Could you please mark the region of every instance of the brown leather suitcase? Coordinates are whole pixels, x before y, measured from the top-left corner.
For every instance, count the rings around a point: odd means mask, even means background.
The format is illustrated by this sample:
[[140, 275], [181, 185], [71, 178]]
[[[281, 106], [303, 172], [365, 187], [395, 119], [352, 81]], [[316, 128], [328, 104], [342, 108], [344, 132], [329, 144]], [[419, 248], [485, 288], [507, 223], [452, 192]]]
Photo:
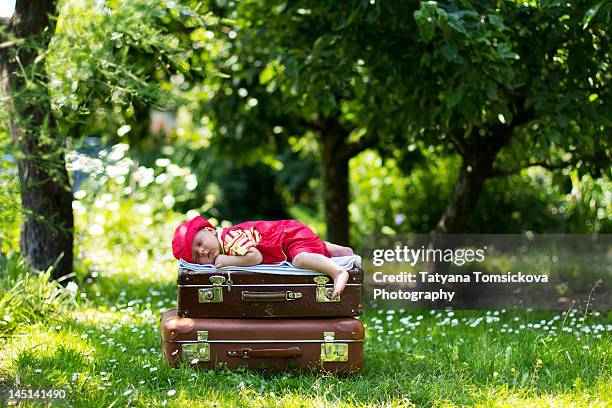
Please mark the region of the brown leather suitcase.
[[176, 309], [170, 309], [161, 316], [162, 347], [165, 359], [171, 366], [176, 367], [183, 362], [188, 365], [214, 369], [220, 362], [232, 370], [244, 365], [252, 368], [279, 371], [290, 369], [312, 368], [341, 373], [348, 373], [360, 371], [362, 366], [364, 330], [363, 325], [359, 320], [351, 318], [309, 319], [231, 319], [185, 318], [179, 317]]
[[277, 274], [245, 271], [217, 270], [210, 272], [195, 271], [184, 268], [179, 268], [178, 281], [178, 313], [182, 317], [249, 318], [329, 317], [359, 316], [363, 311], [361, 297], [364, 273], [362, 269], [355, 267], [349, 270], [349, 280], [339, 300], [331, 300], [333, 282], [328, 276], [317, 274]]

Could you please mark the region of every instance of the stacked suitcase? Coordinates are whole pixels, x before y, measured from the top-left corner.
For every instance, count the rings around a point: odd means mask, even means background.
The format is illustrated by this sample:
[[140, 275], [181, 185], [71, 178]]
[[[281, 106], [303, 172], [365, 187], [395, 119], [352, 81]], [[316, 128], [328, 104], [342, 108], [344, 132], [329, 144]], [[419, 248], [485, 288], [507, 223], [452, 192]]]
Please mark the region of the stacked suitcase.
[[358, 372], [362, 364], [364, 331], [362, 323], [354, 317], [362, 313], [361, 294], [364, 270], [356, 266], [349, 270], [349, 281], [340, 299], [331, 299], [333, 281], [324, 275], [309, 271], [291, 274], [255, 272], [225, 268], [208, 272], [197, 271], [181, 267], [178, 276], [178, 308], [167, 311], [161, 318], [163, 353], [170, 365], [177, 366], [182, 362], [213, 369], [221, 362], [232, 369], [243, 365], [277, 371], [293, 368], [310, 367], [337, 372]]

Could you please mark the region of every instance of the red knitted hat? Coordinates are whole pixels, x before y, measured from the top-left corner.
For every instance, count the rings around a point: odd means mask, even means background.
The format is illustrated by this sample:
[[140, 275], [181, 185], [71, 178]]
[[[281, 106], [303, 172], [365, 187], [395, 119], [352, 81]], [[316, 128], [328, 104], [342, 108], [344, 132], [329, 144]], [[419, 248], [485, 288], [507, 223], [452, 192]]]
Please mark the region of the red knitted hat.
[[192, 251], [192, 242], [195, 235], [200, 229], [208, 227], [210, 228], [214, 228], [211, 223], [200, 216], [197, 216], [192, 219], [181, 224], [176, 229], [172, 243], [173, 255], [178, 259], [182, 259], [193, 264]]

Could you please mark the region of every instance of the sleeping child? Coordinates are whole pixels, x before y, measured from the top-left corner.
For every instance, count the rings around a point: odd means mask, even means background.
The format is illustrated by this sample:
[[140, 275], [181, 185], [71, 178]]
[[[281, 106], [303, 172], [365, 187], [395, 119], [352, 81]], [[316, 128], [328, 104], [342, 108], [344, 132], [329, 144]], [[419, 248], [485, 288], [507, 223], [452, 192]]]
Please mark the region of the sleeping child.
[[172, 243], [174, 257], [188, 262], [200, 264], [213, 264], [217, 268], [228, 266], [251, 266], [263, 263], [274, 263], [289, 261], [296, 267], [321, 272], [331, 277], [334, 282], [332, 298], [335, 298], [341, 294], [349, 278], [348, 272], [329, 259], [333, 256], [346, 256], [354, 254], [352, 249], [321, 240], [309, 227], [295, 220], [263, 221], [247, 221], [228, 228], [215, 228], [207, 220], [200, 216], [196, 217], [179, 225], [176, 229]]

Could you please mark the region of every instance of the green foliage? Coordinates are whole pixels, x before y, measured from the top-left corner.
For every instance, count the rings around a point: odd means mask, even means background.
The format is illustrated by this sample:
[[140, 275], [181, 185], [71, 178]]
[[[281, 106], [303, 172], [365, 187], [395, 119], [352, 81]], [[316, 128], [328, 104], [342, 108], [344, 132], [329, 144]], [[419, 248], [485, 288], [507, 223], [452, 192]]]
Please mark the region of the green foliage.
[[[9, 30], [3, 25], [0, 29], [6, 48], [3, 52], [3, 64], [9, 75], [6, 79], [6, 93], [3, 97], [0, 118], [2, 122], [0, 152], [10, 145], [11, 160], [19, 160], [35, 174], [44, 174], [51, 183], [66, 186], [66, 178], [63, 163], [64, 144], [66, 139], [64, 135], [56, 131], [56, 124], [54, 116], [50, 110], [50, 97], [48, 87], [48, 74], [46, 69], [47, 47], [52, 37], [51, 29], [53, 16], [50, 16], [49, 26], [24, 28], [21, 21]], [[26, 195], [32, 191], [35, 177], [25, 179], [21, 189]], [[20, 39], [19, 33], [12, 32], [16, 30], [34, 30], [35, 34]], [[25, 209], [32, 212], [32, 207]], [[12, 131], [9, 136], [9, 125]], [[40, 15], [41, 23], [44, 19]], [[40, 8], [46, 9], [46, 5]]]
[[477, 233], [521, 233], [525, 231], [540, 233], [555, 233], [578, 234], [607, 233], [612, 227], [612, 214], [609, 210], [612, 206], [612, 197], [609, 192], [612, 188], [612, 183], [605, 177], [594, 179], [588, 173], [579, 178], [577, 170], [565, 171], [561, 174], [554, 175], [542, 169], [533, 168], [506, 178], [495, 178], [488, 181], [474, 211], [474, 215], [468, 225], [467, 231]]
[[[79, 184], [73, 204], [76, 230], [76, 251], [85, 268], [94, 265], [105, 268], [113, 268], [110, 259], [123, 257], [131, 263], [151, 258], [162, 262], [172, 258], [170, 242], [175, 228], [185, 217], [172, 211], [173, 206], [190, 201], [198, 186], [197, 179], [188, 168], [178, 166], [166, 157], [157, 158], [154, 167], [144, 167], [126, 155], [129, 149], [127, 144], [117, 144], [107, 149], [102, 149], [94, 158], [76, 151], [68, 156], [69, 167]], [[216, 197], [210, 194], [206, 202], [193, 210], [204, 213], [213, 207]]]
[[[220, 27], [220, 52], [213, 56], [213, 62], [227, 73], [228, 78], [210, 86], [214, 94], [212, 101], [213, 118], [222, 139], [238, 139], [241, 144], [257, 150], [262, 143], [273, 146], [288, 137], [302, 137], [307, 132], [320, 132], [323, 118], [338, 118], [347, 131], [367, 129], [375, 124], [378, 129], [390, 122], [391, 107], [395, 102], [381, 98], [376, 92], [378, 84], [372, 82], [368, 69], [360, 58], [362, 38], [360, 33], [350, 27], [350, 22], [344, 25], [346, 10], [329, 3], [288, 4], [275, 1], [246, 1], [234, 3], [225, 3], [216, 13], [233, 16], [232, 20], [226, 22], [228, 28]], [[358, 4], [351, 16], [351, 20], [364, 10], [364, 5]], [[397, 123], [396, 129], [401, 129], [401, 123]], [[386, 114], [380, 116], [382, 109]]]
[[17, 170], [14, 162], [15, 158], [10, 136], [8, 135], [6, 111], [0, 108], [0, 217], [0, 251], [7, 253], [11, 250], [18, 250], [19, 230], [22, 218], [20, 199], [20, 191], [18, 178], [16, 174]]
[[[579, 170], [573, 170], [570, 174], [572, 189], [566, 196], [564, 206], [567, 211], [563, 211], [566, 215], [565, 221], [567, 225], [566, 230], [569, 233], [583, 234], [584, 233], [612, 233], [612, 181], [605, 176], [594, 180], [588, 173], [579, 177]], [[558, 211], [561, 211], [563, 207], [559, 207]]]
[[[605, 177], [594, 179], [588, 173], [579, 178], [577, 169], [554, 175], [540, 168], [532, 168], [507, 177], [489, 179], [475, 206], [474, 214], [466, 227], [466, 233], [514, 234], [529, 231], [540, 233], [605, 233], [612, 228], [612, 183]], [[453, 186], [460, 163], [458, 157], [440, 156], [440, 152], [428, 152], [424, 163], [413, 168], [407, 175], [400, 170], [398, 162], [392, 158], [383, 159], [373, 151], [366, 151], [352, 160], [350, 165], [352, 197], [350, 207], [353, 242], [358, 242], [360, 234], [379, 233], [428, 233], [435, 228], [438, 216], [443, 211]]]
[[179, 4], [171, 2], [157, 4], [145, 1], [109, 1], [101, 3], [90, 0], [82, 2], [66, 0], [63, 4], [50, 50], [47, 64], [50, 77], [49, 88], [52, 98], [52, 108], [64, 130], [76, 138], [98, 133], [115, 139], [115, 130], [120, 140], [128, 139], [135, 144], [142, 142], [149, 135], [148, 108], [172, 109], [186, 101], [179, 96], [180, 90], [186, 90], [205, 75], [215, 75], [212, 70], [205, 71], [206, 54], [202, 49], [201, 33], [206, 25], [213, 22], [201, 3], [186, 1]]
[[353, 238], [357, 238], [358, 234], [379, 233], [389, 234], [414, 232], [427, 233], [433, 229], [451, 191], [454, 174], [458, 166], [458, 161], [446, 158], [438, 159], [430, 159], [426, 165], [414, 168], [407, 176], [400, 170], [397, 161], [391, 158], [384, 160], [373, 151], [366, 151], [351, 161], [351, 182], [352, 200], [350, 205], [351, 221], [357, 227]]
[[11, 251], [8, 255], [0, 250], [0, 312], [0, 335], [10, 334], [17, 330], [22, 330], [25, 326], [43, 322], [50, 324], [57, 324], [65, 321], [69, 310], [74, 306], [74, 283], [64, 288], [55, 281], [50, 280], [52, 268], [43, 273], [34, 272], [29, 269], [24, 259], [17, 253]]
[[20, 201], [20, 192], [18, 180], [15, 174], [16, 169], [4, 160], [2, 160], [0, 170], [0, 190], [3, 192], [0, 195], [0, 250], [4, 252], [18, 249], [19, 233], [19, 228], [22, 221], [22, 215]]
[[[609, 142], [610, 116], [599, 98], [609, 99], [609, 83], [612, 78], [608, 69], [610, 42], [606, 31], [610, 18], [610, 8], [607, 4], [598, 15], [599, 5], [593, 2], [560, 3], [551, 1], [535, 5], [524, 3], [504, 2], [496, 6], [485, 2], [476, 2], [469, 6], [459, 2], [443, 4], [425, 1], [414, 15], [421, 29], [421, 43], [438, 45], [431, 54], [425, 53], [426, 59], [421, 61], [421, 68], [432, 68], [436, 80], [419, 79], [432, 89], [421, 95], [424, 105], [433, 107], [430, 112], [419, 111], [420, 115], [448, 132], [461, 155], [476, 163], [496, 140], [509, 144], [497, 159], [497, 168], [514, 168], [517, 164], [542, 163], [551, 169], [578, 164], [580, 175], [587, 174], [597, 177], [610, 172], [609, 164], [612, 153]], [[505, 129], [513, 133], [509, 143], [503, 142]], [[593, 24], [585, 27], [583, 17]], [[436, 97], [445, 104], [437, 104]], [[597, 15], [596, 21], [588, 18]]]
[[450, 122], [458, 119], [466, 122], [473, 126], [482, 126], [488, 116], [497, 120], [498, 115], [509, 115], [508, 103], [505, 91], [498, 92], [498, 87], [512, 89], [515, 75], [513, 64], [520, 56], [512, 51], [512, 43], [509, 35], [510, 31], [504, 24], [503, 15], [496, 14], [494, 10], [484, 10], [465, 8], [465, 4], [439, 5], [435, 2], [422, 2], [420, 8], [413, 13], [419, 30], [420, 42], [434, 46], [432, 52], [422, 52], [420, 63], [422, 69], [426, 67], [436, 77], [437, 81], [423, 87], [417, 91], [424, 96], [430, 91], [438, 93], [430, 94], [428, 99], [435, 96], [442, 103], [437, 106], [432, 104], [432, 112], [426, 119], [435, 122], [442, 122], [445, 128], [454, 127]]
[[214, 182], [220, 188], [214, 211], [210, 210], [210, 214], [236, 223], [251, 219], [285, 219], [287, 215], [281, 194], [280, 187], [275, 173], [267, 164], [260, 163], [250, 166], [239, 167], [232, 161], [228, 160], [215, 166], [211, 173], [209, 180]]
[[[400, 7], [392, 3], [356, 1], [341, 5], [330, 2], [286, 3], [272, 0], [223, 3], [213, 13], [233, 17], [216, 27], [214, 38], [219, 51], [212, 56], [212, 63], [228, 75], [226, 79], [209, 81], [200, 94], [214, 130], [211, 137], [213, 149], [224, 149], [225, 155], [244, 156], [251, 160], [273, 154], [287, 137], [307, 139], [312, 132], [320, 142], [321, 130], [329, 117], [350, 133], [350, 142], [373, 138], [375, 147], [384, 159], [391, 157], [406, 174], [423, 161], [421, 152], [432, 146], [439, 155], [458, 154], [471, 163], [491, 162], [499, 173], [538, 162], [553, 170], [574, 166], [583, 175], [599, 178], [608, 171], [612, 151], [609, 144], [610, 118], [603, 100], [609, 100], [609, 37], [605, 34], [611, 11], [607, 2], [544, 3], [488, 2], [407, 2]], [[484, 192], [498, 195], [482, 200], [506, 204], [500, 214], [477, 214], [482, 225], [471, 230], [489, 230], [487, 218], [508, 219], [508, 230], [544, 228], [543, 221], [535, 216], [521, 225], [514, 219], [499, 216], [504, 211], [517, 207], [501, 185], [516, 185], [516, 189], [535, 185], [523, 175], [506, 182], [490, 181]], [[449, 186], [418, 197], [424, 201], [427, 222], [418, 221], [419, 229], [432, 227], [444, 209], [439, 197], [448, 197]], [[388, 206], [376, 214], [378, 220], [385, 211], [386, 221], [365, 220], [377, 230], [383, 226], [395, 229]], [[527, 201], [548, 212], [545, 195], [529, 191]], [[389, 194], [380, 204], [404, 200], [405, 194], [396, 186], [396, 196]], [[363, 210], [352, 206], [351, 215], [363, 222]], [[422, 142], [418, 150], [409, 150], [418, 141]], [[449, 176], [454, 168], [439, 171]], [[437, 213], [426, 210], [433, 203]], [[557, 222], [546, 228], [557, 229]], [[357, 199], [364, 191], [352, 195]]]

